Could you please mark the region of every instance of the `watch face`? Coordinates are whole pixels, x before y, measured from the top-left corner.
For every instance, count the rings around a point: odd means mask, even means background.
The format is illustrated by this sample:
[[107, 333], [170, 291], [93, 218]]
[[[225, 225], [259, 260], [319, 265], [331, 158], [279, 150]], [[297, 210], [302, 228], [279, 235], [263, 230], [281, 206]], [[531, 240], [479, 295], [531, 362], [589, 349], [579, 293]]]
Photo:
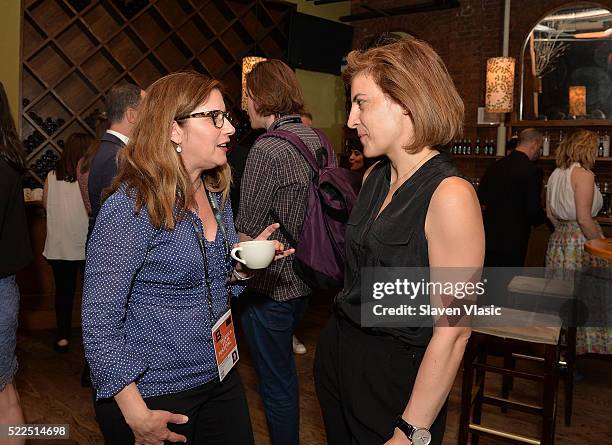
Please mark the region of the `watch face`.
[[412, 437], [412, 441], [413, 445], [428, 445], [431, 441], [431, 435], [429, 431], [425, 429], [418, 429], [413, 433]]

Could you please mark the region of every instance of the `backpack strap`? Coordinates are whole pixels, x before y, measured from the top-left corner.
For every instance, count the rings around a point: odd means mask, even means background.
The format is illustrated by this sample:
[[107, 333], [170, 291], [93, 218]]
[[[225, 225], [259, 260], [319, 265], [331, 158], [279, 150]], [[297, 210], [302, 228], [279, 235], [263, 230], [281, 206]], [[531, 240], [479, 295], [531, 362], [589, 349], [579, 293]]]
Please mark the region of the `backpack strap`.
[[335, 166], [335, 157], [328, 139], [320, 130], [313, 128], [314, 131], [318, 136], [322, 146], [325, 151], [326, 159], [323, 165], [317, 159], [312, 151], [296, 133], [289, 131], [280, 129], [269, 131], [258, 137], [257, 141], [267, 138], [276, 138], [285, 140], [297, 149], [316, 174], [322, 168], [329, 165], [331, 161]]
[[326, 167], [336, 167], [336, 157], [333, 149], [329, 140], [325, 134], [319, 129], [312, 127], [313, 131], [317, 134], [320, 140], [322, 146], [325, 150], [326, 157]]
[[297, 241], [293, 235], [289, 232], [274, 209], [275, 208], [270, 208], [270, 214], [275, 222], [279, 222], [280, 227], [278, 228], [290, 245], [286, 247], [291, 247], [295, 248], [297, 245]]

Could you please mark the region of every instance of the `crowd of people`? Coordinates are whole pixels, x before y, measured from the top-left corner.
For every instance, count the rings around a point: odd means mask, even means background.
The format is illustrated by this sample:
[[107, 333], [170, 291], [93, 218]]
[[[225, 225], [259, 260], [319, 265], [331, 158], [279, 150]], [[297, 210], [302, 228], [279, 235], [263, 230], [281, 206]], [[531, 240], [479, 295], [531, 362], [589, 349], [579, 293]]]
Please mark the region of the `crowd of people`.
[[[80, 270], [84, 278], [81, 322], [88, 376], [94, 389], [96, 418], [106, 442], [113, 445], [174, 443], [247, 444], [254, 442], [248, 406], [235, 362], [220, 364], [216, 337], [220, 324], [233, 342], [234, 324], [240, 324], [255, 368], [272, 445], [299, 444], [299, 387], [294, 354], [306, 351], [294, 334], [313, 292], [296, 271], [294, 257], [314, 175], [307, 161], [286, 138], [258, 138], [238, 167], [227, 162], [234, 129], [221, 82], [196, 72], [175, 72], [154, 82], [146, 91], [128, 83], [113, 87], [106, 96], [106, 112], [98, 124], [96, 140], [80, 132], [68, 138], [59, 162], [45, 180], [43, 203], [47, 211], [47, 236], [43, 253], [53, 270], [56, 294], [57, 335], [53, 345], [60, 353], [70, 348], [73, 300]], [[546, 257], [548, 266], [564, 269], [584, 267], [584, 240], [603, 236], [593, 218], [602, 205], [591, 172], [597, 145], [593, 133], [581, 131], [564, 141], [547, 189], [546, 212], [540, 204], [542, 177], [535, 164], [543, 136], [531, 128], [521, 133], [516, 150], [487, 170], [478, 192], [461, 176], [445, 147], [463, 131], [464, 105], [440, 56], [426, 43], [410, 37], [350, 53], [344, 78], [350, 91], [349, 127], [355, 129], [363, 149], [350, 151], [349, 168], [363, 177], [363, 184], [346, 225], [344, 285], [334, 299], [332, 314], [318, 341], [313, 373], [329, 444], [442, 444], [448, 397], [470, 335], [468, 326], [363, 327], [362, 267], [417, 267], [473, 269], [524, 264], [531, 227], [549, 221], [555, 226]], [[15, 348], [19, 295], [14, 275], [31, 261], [21, 181], [27, 164], [3, 91], [0, 87], [0, 248], [14, 253], [0, 259], [0, 290], [3, 300], [0, 321], [0, 424], [24, 422], [13, 380], [17, 367]], [[294, 71], [278, 59], [259, 62], [246, 77], [247, 111], [252, 129], [268, 132], [282, 130], [294, 134], [318, 157], [323, 142], [305, 108], [302, 90]], [[244, 241], [273, 239], [275, 256], [267, 268], [256, 271], [235, 260], [229, 252]], [[609, 331], [584, 336], [584, 350], [593, 351]], [[240, 316], [232, 317], [232, 301], [238, 302]]]

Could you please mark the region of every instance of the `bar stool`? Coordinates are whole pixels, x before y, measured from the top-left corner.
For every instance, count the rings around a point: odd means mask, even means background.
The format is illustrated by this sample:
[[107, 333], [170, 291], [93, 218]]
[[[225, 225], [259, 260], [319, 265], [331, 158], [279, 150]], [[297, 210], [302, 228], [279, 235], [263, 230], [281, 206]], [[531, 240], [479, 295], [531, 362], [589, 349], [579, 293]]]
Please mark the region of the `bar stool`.
[[[470, 432], [472, 445], [477, 445], [481, 436], [493, 437], [515, 444], [548, 445], [554, 444], [557, 401], [559, 342], [561, 319], [554, 315], [535, 313], [504, 308], [501, 323], [508, 326], [474, 327], [464, 357], [460, 420], [458, 441], [459, 445], [467, 445]], [[519, 411], [539, 416], [542, 424], [541, 435], [537, 438], [529, 437], [489, 427], [482, 424], [482, 410], [483, 404], [493, 405], [502, 408]], [[515, 401], [484, 393], [487, 372], [515, 378], [536, 381], [542, 383], [543, 393], [541, 405], [537, 405]], [[519, 359], [539, 360], [541, 369], [537, 372], [496, 366], [487, 362], [488, 356], [496, 356], [505, 357], [508, 353]], [[526, 324], [527, 319], [530, 327], [520, 327]], [[477, 382], [474, 389], [474, 377]]]
[[[515, 295], [522, 295], [526, 296], [533, 295], [542, 300], [546, 297], [552, 300], [557, 300], [556, 308], [563, 302], [569, 302], [574, 301], [574, 281], [525, 276], [515, 276], [508, 286], [508, 290]], [[574, 378], [576, 362], [576, 339], [577, 331], [575, 325], [570, 326], [562, 326], [561, 336], [565, 341], [559, 344], [565, 359], [559, 361], [559, 367], [565, 370], [564, 383], [565, 394], [564, 413], [565, 426], [570, 426], [573, 407]], [[504, 376], [502, 384], [502, 397], [507, 398], [513, 386], [513, 377]], [[512, 354], [508, 354], [504, 359], [504, 366], [510, 368], [516, 365]], [[506, 412], [506, 408], [502, 408], [502, 412]]]

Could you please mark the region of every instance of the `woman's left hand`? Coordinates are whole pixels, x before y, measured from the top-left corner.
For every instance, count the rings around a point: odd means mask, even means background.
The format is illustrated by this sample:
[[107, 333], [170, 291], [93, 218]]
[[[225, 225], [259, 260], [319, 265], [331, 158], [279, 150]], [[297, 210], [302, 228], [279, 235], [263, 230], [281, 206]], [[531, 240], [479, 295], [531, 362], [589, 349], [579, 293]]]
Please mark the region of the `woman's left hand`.
[[[295, 253], [295, 248], [290, 248], [285, 250], [283, 243], [277, 240], [272, 240], [274, 243], [276, 253], [274, 259], [276, 261], [286, 257]], [[254, 240], [266, 240], [280, 227], [280, 223], [273, 223], [264, 229]]]

